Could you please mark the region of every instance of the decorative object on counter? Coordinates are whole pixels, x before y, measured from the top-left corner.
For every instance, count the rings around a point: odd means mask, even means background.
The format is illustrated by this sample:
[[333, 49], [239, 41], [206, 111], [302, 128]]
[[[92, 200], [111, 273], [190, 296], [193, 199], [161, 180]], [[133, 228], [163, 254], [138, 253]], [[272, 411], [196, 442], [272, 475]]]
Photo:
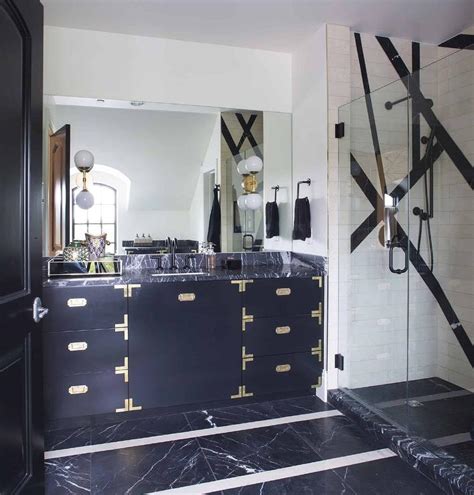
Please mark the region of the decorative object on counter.
[[89, 254], [89, 260], [96, 260], [105, 256], [105, 249], [107, 242], [106, 240], [107, 234], [93, 235], [87, 233], [85, 234], [86, 238], [87, 246]]
[[270, 188], [275, 191], [274, 201], [266, 203], [265, 211], [266, 231], [266, 238], [270, 239], [274, 237], [279, 236], [279, 211], [277, 201], [277, 194], [281, 186], [278, 185]]
[[83, 242], [75, 240], [75, 241], [71, 242], [68, 246], [64, 248], [63, 253], [64, 261], [70, 262], [71, 261], [87, 261], [89, 258], [89, 251], [87, 247]]
[[201, 242], [200, 245], [199, 249], [199, 253], [202, 254], [206, 255], [205, 258], [206, 269], [211, 270], [216, 268], [216, 254], [214, 250], [214, 246], [212, 242]]
[[87, 175], [92, 169], [94, 165], [94, 156], [89, 150], [79, 150], [74, 156], [74, 160], [76, 167], [82, 174], [82, 190], [76, 195], [76, 204], [83, 209], [90, 209], [94, 204], [94, 196], [88, 189], [88, 179]]
[[242, 240], [243, 246], [243, 250], [246, 251], [253, 251], [254, 245], [254, 237], [252, 234], [246, 233], [248, 234], [243, 235]]
[[241, 259], [227, 258], [224, 263], [224, 267], [229, 270], [241, 270], [242, 268], [242, 261]]
[[311, 218], [310, 205], [308, 197], [302, 198], [299, 197], [300, 184], [304, 184], [311, 185], [311, 178], [304, 181], [299, 181], [297, 184], [297, 197], [295, 203], [294, 226], [292, 238], [295, 240], [305, 240], [311, 236]]
[[213, 191], [214, 196], [209, 220], [209, 224], [207, 237], [207, 241], [213, 244], [214, 248], [214, 252], [221, 252], [221, 210], [219, 200], [219, 195], [220, 185], [216, 184]]
[[48, 278], [62, 278], [77, 277], [112, 276], [118, 276], [122, 275], [122, 260], [113, 256], [94, 261], [68, 261], [64, 259], [64, 256], [57, 256], [48, 260]]
[[243, 195], [238, 198], [237, 203], [239, 208], [243, 210], [257, 210], [262, 206], [263, 200], [261, 195], [257, 193], [258, 183], [256, 176], [263, 168], [263, 162], [261, 158], [255, 155], [239, 162], [237, 166], [237, 172], [243, 176], [242, 187], [244, 191]]
[[144, 247], [148, 247], [153, 246], [153, 240], [149, 233], [147, 237], [146, 238], [144, 233], [143, 233], [141, 238], [137, 233], [133, 242], [134, 246]]

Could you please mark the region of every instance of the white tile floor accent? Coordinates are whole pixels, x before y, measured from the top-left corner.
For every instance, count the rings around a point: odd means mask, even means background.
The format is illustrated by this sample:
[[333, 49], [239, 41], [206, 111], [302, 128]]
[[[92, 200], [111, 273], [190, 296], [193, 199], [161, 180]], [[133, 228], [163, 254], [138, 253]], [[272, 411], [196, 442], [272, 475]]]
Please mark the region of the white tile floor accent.
[[284, 468], [220, 480], [179, 488], [150, 493], [149, 495], [158, 494], [169, 494], [178, 495], [191, 494], [196, 495], [245, 486], [262, 483], [329, 470], [393, 457], [397, 455], [389, 449], [380, 449], [372, 451], [340, 457]]
[[121, 441], [91, 445], [45, 452], [44, 456], [45, 460], [60, 458], [75, 455], [107, 451], [174, 441], [201, 437], [265, 427], [319, 419], [343, 415], [340, 411], [336, 410], [325, 411], [282, 417], [266, 420], [257, 421], [225, 426], [195, 430], [184, 432], [133, 439]]

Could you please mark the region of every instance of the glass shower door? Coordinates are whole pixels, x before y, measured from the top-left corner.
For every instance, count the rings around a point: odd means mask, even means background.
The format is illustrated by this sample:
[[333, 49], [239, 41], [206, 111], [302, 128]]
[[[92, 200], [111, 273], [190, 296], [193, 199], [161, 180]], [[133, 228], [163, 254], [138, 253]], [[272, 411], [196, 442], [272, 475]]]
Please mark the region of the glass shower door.
[[[410, 202], [409, 184], [410, 154], [409, 117], [410, 109], [407, 87], [399, 80], [339, 108], [339, 122], [345, 122], [345, 135], [339, 143], [339, 351], [344, 357], [344, 370], [339, 372], [339, 386], [366, 404], [378, 408], [389, 401], [405, 401], [409, 366], [408, 346], [409, 290], [410, 274], [408, 237]], [[397, 421], [404, 422], [398, 416]]]

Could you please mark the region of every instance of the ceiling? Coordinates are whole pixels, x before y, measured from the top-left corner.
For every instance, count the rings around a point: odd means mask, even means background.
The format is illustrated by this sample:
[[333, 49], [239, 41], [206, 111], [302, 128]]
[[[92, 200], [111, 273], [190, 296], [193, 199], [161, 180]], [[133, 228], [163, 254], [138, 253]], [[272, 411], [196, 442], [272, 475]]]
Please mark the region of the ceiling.
[[45, 7], [45, 24], [50, 25], [167, 38], [190, 41], [290, 52], [310, 33], [323, 23], [329, 23], [350, 26], [352, 30], [438, 44], [453, 36], [474, 23], [474, 0], [41, 0]]

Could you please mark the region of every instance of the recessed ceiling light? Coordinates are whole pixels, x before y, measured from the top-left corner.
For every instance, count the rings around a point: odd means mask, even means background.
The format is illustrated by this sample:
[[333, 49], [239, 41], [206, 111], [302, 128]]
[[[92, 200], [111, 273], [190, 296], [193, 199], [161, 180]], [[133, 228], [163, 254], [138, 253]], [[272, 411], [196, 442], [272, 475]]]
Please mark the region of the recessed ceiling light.
[[131, 101], [130, 103], [132, 106], [139, 107], [144, 105], [144, 102], [142, 101]]

